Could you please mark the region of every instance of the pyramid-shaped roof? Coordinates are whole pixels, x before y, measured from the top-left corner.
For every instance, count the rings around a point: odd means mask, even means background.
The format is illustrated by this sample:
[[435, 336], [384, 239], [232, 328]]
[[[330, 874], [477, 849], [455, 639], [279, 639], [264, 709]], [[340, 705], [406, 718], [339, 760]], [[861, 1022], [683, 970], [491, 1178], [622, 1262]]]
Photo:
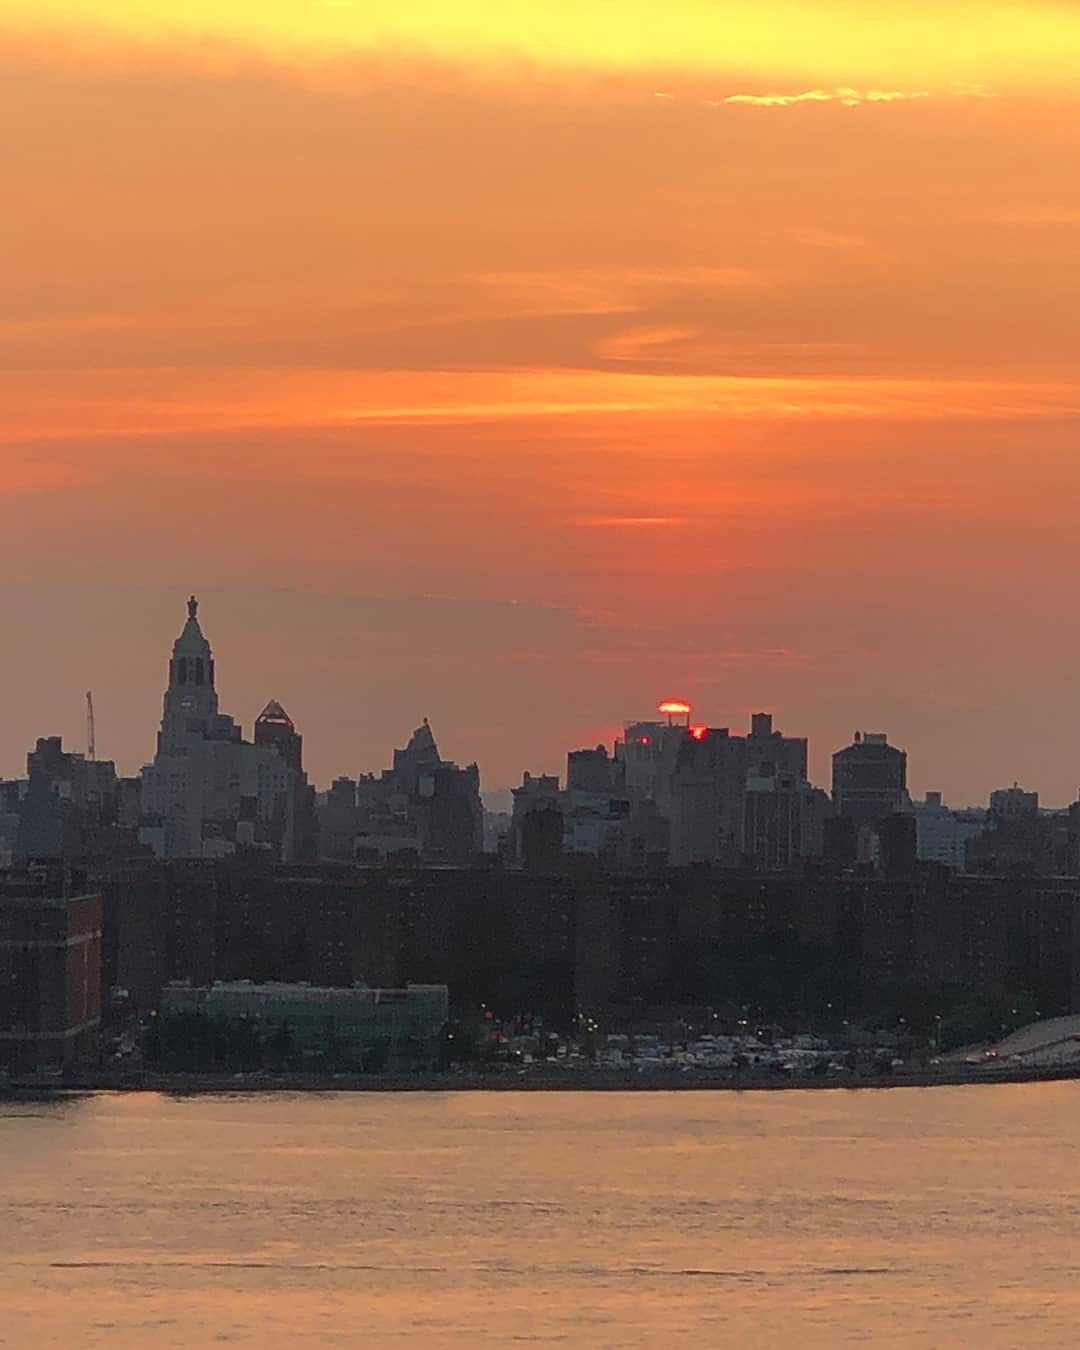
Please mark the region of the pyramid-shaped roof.
[[292, 721], [280, 703], [271, 699], [256, 719], [257, 723], [276, 723], [285, 725], [291, 730], [295, 729]]

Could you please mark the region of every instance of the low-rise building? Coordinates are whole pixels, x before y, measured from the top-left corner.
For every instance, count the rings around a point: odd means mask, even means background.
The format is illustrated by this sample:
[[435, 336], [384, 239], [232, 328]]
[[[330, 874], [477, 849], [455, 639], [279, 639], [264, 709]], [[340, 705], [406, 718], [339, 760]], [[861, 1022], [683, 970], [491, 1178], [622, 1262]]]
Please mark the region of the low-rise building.
[[164, 989], [158, 1016], [165, 1025], [172, 1019], [195, 1016], [228, 1024], [243, 1023], [257, 1034], [264, 1046], [280, 1045], [281, 1054], [302, 1062], [354, 1070], [430, 1068], [437, 1064], [441, 1039], [448, 1020], [448, 987], [444, 984], [412, 984], [396, 989], [362, 987], [340, 988], [299, 984], [240, 981], [200, 987], [172, 983]]

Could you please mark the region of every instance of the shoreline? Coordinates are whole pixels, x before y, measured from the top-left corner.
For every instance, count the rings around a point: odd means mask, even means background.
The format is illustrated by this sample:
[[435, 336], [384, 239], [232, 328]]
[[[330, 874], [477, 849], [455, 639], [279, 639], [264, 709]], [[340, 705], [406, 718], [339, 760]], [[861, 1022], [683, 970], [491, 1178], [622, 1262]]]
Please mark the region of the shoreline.
[[836, 1091], [990, 1085], [1068, 1081], [1080, 1078], [1079, 1066], [1066, 1068], [934, 1069], [899, 1070], [878, 1076], [815, 1076], [649, 1072], [541, 1073], [427, 1073], [403, 1075], [346, 1075], [331, 1077], [307, 1075], [131, 1074], [74, 1074], [53, 1081], [25, 1079], [0, 1082], [0, 1101], [41, 1099], [108, 1092], [134, 1093], [143, 1092], [182, 1096], [294, 1093], [430, 1092], [435, 1093], [478, 1091], [559, 1092], [619, 1092], [720, 1091], [725, 1092]]

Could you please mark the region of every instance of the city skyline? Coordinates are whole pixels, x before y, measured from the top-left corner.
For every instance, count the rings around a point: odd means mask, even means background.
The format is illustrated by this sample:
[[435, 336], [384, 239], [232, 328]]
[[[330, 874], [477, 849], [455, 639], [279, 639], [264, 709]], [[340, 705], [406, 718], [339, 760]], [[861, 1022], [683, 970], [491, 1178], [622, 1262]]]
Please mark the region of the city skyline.
[[2, 0], [0, 118], [6, 134], [0, 294], [0, 1158], [11, 1161], [0, 1201], [0, 1342], [28, 1345], [475, 1346], [523, 1341], [646, 1346], [1066, 1347], [1075, 1341], [1068, 1186], [1080, 1070], [1080, 452], [1080, 0], [183, 0]]
[[[602, 726], [600, 736], [568, 740], [558, 745], [542, 745], [539, 759], [518, 759], [509, 771], [510, 777], [504, 782], [484, 775], [481, 762], [481, 784], [485, 798], [507, 796], [504, 805], [509, 807], [509, 790], [520, 783], [523, 772], [550, 773], [565, 778], [567, 753], [603, 744], [608, 750], [622, 737], [627, 726], [663, 718], [671, 712], [662, 698], [654, 697], [652, 702]], [[427, 713], [405, 711], [403, 723], [383, 720], [379, 730], [389, 746], [380, 759], [358, 764], [341, 754], [339, 743], [321, 747], [301, 712], [293, 717], [299, 731], [306, 739], [305, 759], [311, 782], [325, 790], [335, 778], [379, 773], [392, 757], [395, 746], [407, 736], [409, 728], [428, 720]], [[270, 668], [258, 675], [259, 684], [256, 690], [239, 690], [228, 681], [228, 663], [236, 653], [231, 654], [227, 632], [220, 640], [215, 633], [213, 644], [215, 652], [225, 651], [226, 686], [230, 691], [225, 703], [230, 707], [247, 706], [254, 700], [256, 710], [239, 718], [239, 725], [245, 731], [267, 707], [268, 698], [291, 714], [294, 710], [290, 700], [275, 693], [275, 672]], [[831, 763], [834, 752], [849, 744], [853, 736], [882, 731], [906, 751], [909, 739], [869, 718], [857, 727], [842, 730], [835, 742], [816, 746], [810, 736], [809, 780], [824, 786], [831, 782]], [[66, 710], [64, 725], [30, 729], [13, 772], [0, 772], [0, 778], [19, 778], [25, 769], [27, 751], [37, 735], [61, 735], [68, 751], [85, 749], [86, 725], [85, 693], [79, 692], [72, 709]], [[741, 733], [743, 724], [753, 715], [766, 710], [763, 701], [737, 710], [730, 719], [712, 717], [708, 705], [684, 705], [687, 719], [692, 709], [693, 722], [711, 727], [730, 727], [734, 733]], [[115, 761], [121, 774], [140, 773], [152, 757], [152, 751], [136, 764], [127, 762], [113, 750], [114, 723], [111, 716], [99, 719], [98, 758]], [[931, 767], [915, 763], [912, 797], [930, 791], [943, 791]], [[981, 796], [965, 800], [944, 795], [955, 807], [986, 805], [990, 792], [1020, 781], [1013, 775], [988, 785]], [[475, 754], [455, 727], [452, 715], [446, 722], [451, 734], [446, 744], [453, 744], [457, 756], [464, 760], [477, 760]], [[193, 594], [185, 603], [189, 624], [199, 612], [200, 600]], [[1039, 793], [1045, 805], [1054, 800], [1036, 780], [1023, 784]], [[788, 721], [786, 730], [801, 736], [807, 736], [806, 728]], [[682, 686], [667, 690], [666, 698], [681, 697], [688, 691]], [[311, 768], [312, 764], [330, 764], [325, 774]], [[433, 718], [443, 740], [442, 719]], [[128, 724], [127, 739], [140, 732]], [[173, 596], [177, 614], [181, 613], [178, 596]], [[219, 655], [213, 664], [221, 671], [222, 659]], [[771, 705], [767, 710], [771, 716], [779, 711]], [[155, 693], [155, 703], [160, 704], [159, 688]], [[287, 639], [289, 633], [282, 631], [277, 636]], [[20, 732], [15, 731], [11, 738], [16, 741]], [[786, 720], [781, 710], [778, 720]], [[96, 697], [100, 708], [100, 691]], [[154, 715], [156, 724], [159, 708]]]

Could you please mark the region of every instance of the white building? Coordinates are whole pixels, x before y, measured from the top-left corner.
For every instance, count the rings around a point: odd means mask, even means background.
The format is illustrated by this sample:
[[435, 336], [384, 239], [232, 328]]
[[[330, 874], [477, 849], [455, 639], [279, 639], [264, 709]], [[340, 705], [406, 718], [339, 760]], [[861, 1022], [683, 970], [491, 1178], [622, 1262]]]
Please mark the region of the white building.
[[244, 743], [238, 723], [219, 712], [212, 651], [197, 622], [197, 600], [189, 599], [187, 623], [174, 644], [155, 759], [142, 770], [139, 838], [161, 858], [218, 858], [247, 846], [269, 848], [285, 861], [292, 856], [297, 775], [276, 748]]

